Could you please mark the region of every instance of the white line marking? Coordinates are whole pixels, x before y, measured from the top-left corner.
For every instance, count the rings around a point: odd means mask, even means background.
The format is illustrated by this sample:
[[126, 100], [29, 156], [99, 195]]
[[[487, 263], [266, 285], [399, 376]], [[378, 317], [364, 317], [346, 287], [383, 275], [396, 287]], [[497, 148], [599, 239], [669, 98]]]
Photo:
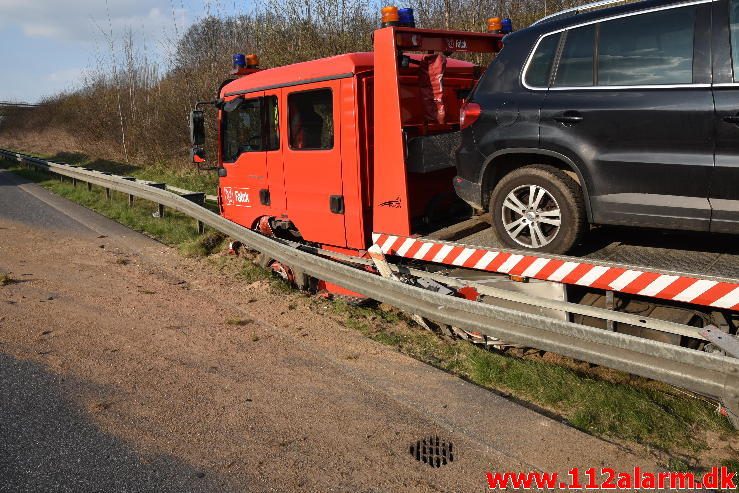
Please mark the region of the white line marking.
[[715, 281], [703, 280], [699, 280], [673, 298], [674, 300], [679, 301], [689, 302], [693, 300], [707, 291], [719, 283]]
[[446, 256], [454, 247], [451, 245], [444, 245], [432, 260], [434, 262], [441, 263]]
[[680, 278], [680, 276], [665, 275], [661, 275], [638, 293], [639, 295], [650, 296], [655, 296], [670, 285], [676, 280]]
[[457, 258], [453, 260], [452, 265], [456, 265], [459, 266], [463, 265], [476, 250], [471, 248], [465, 248], [457, 257]]
[[572, 271], [581, 264], [578, 262], [571, 262], [567, 261], [554, 272], [554, 273], [549, 276], [548, 280], [555, 281], [562, 281], [562, 279], [572, 272]]
[[513, 269], [520, 260], [523, 259], [523, 255], [514, 254], [509, 257], [501, 266], [498, 270], [499, 272], [506, 273]]
[[413, 258], [418, 259], [424, 259], [425, 256], [432, 247], [434, 243], [424, 242], [423, 243], [423, 244], [418, 251], [413, 257]]
[[473, 268], [476, 269], [484, 269], [498, 256], [499, 252], [487, 251], [483, 256], [475, 265]]
[[544, 258], [538, 258], [522, 273], [522, 277], [535, 277], [545, 266], [549, 264], [550, 259]]
[[712, 304], [712, 306], [723, 308], [730, 308], [734, 306], [739, 303], [739, 287], [733, 290]]
[[600, 266], [595, 266], [576, 282], [576, 284], [584, 286], [589, 286], [598, 279], [606, 272], [610, 269], [608, 267]]
[[409, 238], [403, 242], [403, 243], [400, 248], [397, 249], [397, 255], [401, 256], [405, 256], [405, 255], [411, 247], [415, 244], [416, 240]]
[[627, 270], [616, 279], [610, 283], [610, 287], [615, 291], [619, 291], [623, 290], [626, 286], [632, 282], [641, 275], [643, 274], [643, 271], [631, 270]]
[[389, 236], [388, 238], [381, 247], [384, 253], [388, 254], [391, 247], [397, 239], [399, 237], [395, 236]]

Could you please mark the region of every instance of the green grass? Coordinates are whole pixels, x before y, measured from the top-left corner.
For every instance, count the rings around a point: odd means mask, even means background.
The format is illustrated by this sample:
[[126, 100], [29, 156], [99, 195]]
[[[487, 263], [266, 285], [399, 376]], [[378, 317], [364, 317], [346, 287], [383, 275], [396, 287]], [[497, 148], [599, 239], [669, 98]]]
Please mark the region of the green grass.
[[[358, 306], [337, 300], [330, 303], [331, 311], [345, 325], [380, 343], [393, 347], [408, 355], [461, 377], [480, 386], [506, 394], [560, 417], [575, 427], [593, 435], [640, 443], [665, 452], [674, 468], [695, 468], [698, 454], [707, 447], [706, 431], [718, 432], [727, 440], [736, 440], [737, 436], [726, 418], [720, 416], [710, 404], [677, 393], [667, 385], [610, 371], [604, 376], [574, 363], [550, 362], [538, 357], [517, 357], [507, 353], [491, 352], [462, 341], [453, 341], [419, 329], [412, 329], [407, 316], [394, 309]], [[1, 164], [57, 193], [130, 227], [178, 248], [184, 255], [205, 256], [223, 249], [226, 239], [221, 233], [211, 231], [198, 236], [194, 220], [167, 209], [165, 221], [151, 216], [157, 205], [140, 200], [129, 208], [123, 195], [114, 194], [112, 202], [107, 200], [102, 190], [88, 191], [84, 183], [75, 187], [43, 173], [0, 160]], [[289, 294], [292, 287], [266, 269], [246, 258], [236, 275], [246, 283], [266, 282], [274, 293]], [[156, 175], [153, 167], [141, 173], [138, 177], [169, 182], [170, 174]], [[737, 468], [736, 458], [728, 457], [724, 465]], [[0, 286], [12, 282], [10, 277], [0, 275]], [[231, 325], [242, 325], [243, 320], [234, 318], [225, 322]], [[184, 179], [179, 184], [187, 189], [194, 184]], [[313, 303], [323, 306], [327, 302], [313, 297]]]
[[139, 179], [160, 182], [164, 182], [168, 184], [195, 192], [204, 192], [211, 195], [216, 193], [218, 178], [215, 171], [198, 171], [195, 166], [189, 164], [183, 168], [175, 168], [159, 163], [152, 163], [146, 166], [142, 166], [110, 160], [93, 158], [83, 153], [75, 153], [64, 152], [51, 155], [39, 155], [37, 156], [55, 162], [61, 162], [124, 176], [133, 176]]
[[108, 201], [104, 189], [95, 186], [90, 193], [84, 183], [79, 183], [75, 188], [70, 181], [61, 182], [58, 178], [39, 171], [25, 168], [13, 163], [5, 161], [4, 166], [17, 174], [36, 182], [51, 191], [97, 212], [135, 230], [146, 234], [168, 245], [179, 248], [184, 255], [193, 256], [207, 255], [219, 249], [225, 240], [225, 236], [220, 233], [209, 231], [204, 235], [198, 234], [196, 221], [174, 210], [165, 209], [165, 219], [152, 216], [157, 210], [157, 204], [137, 198], [132, 208], [128, 206], [127, 195], [112, 191], [112, 200]]

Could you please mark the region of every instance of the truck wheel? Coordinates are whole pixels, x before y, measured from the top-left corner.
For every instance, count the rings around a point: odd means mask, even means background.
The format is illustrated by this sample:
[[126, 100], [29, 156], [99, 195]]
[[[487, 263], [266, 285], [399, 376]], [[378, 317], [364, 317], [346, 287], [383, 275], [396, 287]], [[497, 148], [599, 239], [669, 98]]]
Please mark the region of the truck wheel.
[[494, 189], [490, 201], [493, 229], [499, 241], [506, 247], [558, 254], [564, 254], [579, 242], [585, 232], [587, 224], [583, 197], [579, 185], [565, 173], [555, 167], [544, 165], [532, 165], [517, 169], [504, 176]]
[[299, 290], [304, 291], [310, 291], [312, 287], [311, 278], [304, 271], [281, 263], [264, 254], [260, 253], [255, 260], [256, 264], [273, 272], [284, 279], [287, 282]]

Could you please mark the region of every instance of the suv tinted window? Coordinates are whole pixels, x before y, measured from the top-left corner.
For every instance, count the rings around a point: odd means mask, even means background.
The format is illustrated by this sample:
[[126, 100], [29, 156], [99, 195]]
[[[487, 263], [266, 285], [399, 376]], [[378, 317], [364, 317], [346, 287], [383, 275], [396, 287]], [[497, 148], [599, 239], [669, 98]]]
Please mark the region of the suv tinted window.
[[589, 25], [568, 31], [566, 37], [564, 49], [556, 72], [554, 84], [555, 87], [584, 87], [593, 85], [593, 63], [594, 41], [595, 25]]
[[551, 71], [560, 37], [558, 34], [544, 37], [537, 47], [536, 51], [532, 57], [525, 78], [526, 84], [532, 87], [548, 87]]
[[692, 84], [693, 46], [695, 15], [695, 6], [690, 6], [637, 15], [604, 22], [600, 26], [598, 60], [598, 85], [626, 85]]
[[733, 66], [734, 74], [733, 79], [735, 82], [739, 82], [739, 0], [730, 0], [730, 17], [731, 39], [731, 45]]

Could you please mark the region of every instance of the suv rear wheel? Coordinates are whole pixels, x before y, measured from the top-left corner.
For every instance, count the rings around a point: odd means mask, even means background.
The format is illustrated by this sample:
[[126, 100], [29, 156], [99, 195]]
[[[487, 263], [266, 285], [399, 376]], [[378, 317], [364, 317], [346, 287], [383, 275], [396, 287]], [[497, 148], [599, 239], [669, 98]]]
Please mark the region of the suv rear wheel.
[[493, 191], [490, 204], [493, 228], [498, 240], [506, 247], [558, 254], [565, 253], [578, 243], [586, 230], [587, 223], [582, 193], [577, 183], [561, 170], [548, 165], [530, 165], [515, 170], [503, 177]]

